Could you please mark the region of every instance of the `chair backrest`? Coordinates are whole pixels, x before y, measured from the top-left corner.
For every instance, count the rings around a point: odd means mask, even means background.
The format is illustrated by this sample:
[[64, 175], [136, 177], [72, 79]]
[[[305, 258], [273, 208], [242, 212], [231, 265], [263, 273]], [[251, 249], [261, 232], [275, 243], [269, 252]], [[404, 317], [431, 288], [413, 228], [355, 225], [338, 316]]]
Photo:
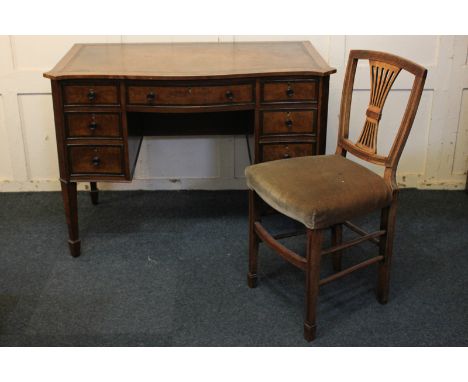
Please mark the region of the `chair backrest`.
[[[341, 104], [339, 130], [337, 148], [337, 153], [344, 156], [348, 152], [366, 161], [385, 166], [385, 172], [384, 177], [391, 182], [392, 186], [396, 187], [395, 176], [397, 165], [411, 129], [420, 101], [427, 73], [425, 68], [408, 60], [392, 54], [382, 52], [363, 50], [350, 50], [344, 83]], [[401, 70], [406, 70], [414, 75], [414, 80], [406, 108], [393, 144], [387, 156], [377, 154], [377, 139], [379, 123], [387, 96], [394, 82]], [[370, 101], [367, 109], [365, 123], [356, 143], [349, 140], [349, 129], [352, 95], [357, 64], [360, 59], [369, 61], [371, 86]]]

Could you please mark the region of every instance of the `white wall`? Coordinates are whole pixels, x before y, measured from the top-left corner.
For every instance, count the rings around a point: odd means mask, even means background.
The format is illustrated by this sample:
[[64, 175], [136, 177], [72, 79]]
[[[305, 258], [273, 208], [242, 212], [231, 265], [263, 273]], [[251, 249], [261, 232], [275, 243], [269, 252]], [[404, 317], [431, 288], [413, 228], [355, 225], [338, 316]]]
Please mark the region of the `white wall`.
[[[79, 42], [152, 42], [207, 41], [232, 42], [250, 40], [310, 40], [331, 66], [336, 67], [338, 72], [331, 76], [327, 152], [334, 152], [336, 141], [339, 107], [344, 71], [349, 50], [354, 48], [388, 51], [413, 60], [429, 69], [428, 77], [415, 124], [399, 166], [398, 179], [402, 187], [460, 189], [464, 187], [468, 165], [468, 36], [437, 36], [0, 36], [0, 191], [59, 190], [57, 158], [49, 80], [42, 78], [42, 73], [52, 68], [73, 44]], [[241, 137], [188, 137], [182, 138], [145, 139], [142, 149], [134, 181], [130, 184], [108, 184], [100, 187], [110, 189], [221, 189], [244, 188], [243, 170], [248, 162], [245, 139]], [[384, 154], [394, 130], [398, 126], [411, 84], [409, 77], [401, 75], [389, 97], [381, 123], [379, 139], [379, 151]], [[369, 94], [369, 75], [367, 64], [358, 69], [352, 125], [356, 134], [362, 125]]]

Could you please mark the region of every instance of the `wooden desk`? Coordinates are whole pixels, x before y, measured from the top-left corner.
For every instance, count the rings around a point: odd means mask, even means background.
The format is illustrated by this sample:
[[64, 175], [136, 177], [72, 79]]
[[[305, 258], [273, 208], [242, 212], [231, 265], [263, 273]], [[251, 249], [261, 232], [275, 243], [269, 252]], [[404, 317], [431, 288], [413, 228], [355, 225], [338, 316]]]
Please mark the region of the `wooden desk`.
[[306, 155], [323, 154], [325, 150], [329, 75], [337, 71], [328, 66], [309, 42], [255, 42], [247, 43], [115, 44], [76, 44], [52, 70], [43, 75], [51, 80], [61, 185], [69, 233], [69, 245], [72, 256], [80, 256], [77, 204], [77, 182], [90, 182], [92, 202], [97, 203], [98, 192], [96, 182], [128, 182], [132, 179], [143, 135], [255, 134], [255, 162]]

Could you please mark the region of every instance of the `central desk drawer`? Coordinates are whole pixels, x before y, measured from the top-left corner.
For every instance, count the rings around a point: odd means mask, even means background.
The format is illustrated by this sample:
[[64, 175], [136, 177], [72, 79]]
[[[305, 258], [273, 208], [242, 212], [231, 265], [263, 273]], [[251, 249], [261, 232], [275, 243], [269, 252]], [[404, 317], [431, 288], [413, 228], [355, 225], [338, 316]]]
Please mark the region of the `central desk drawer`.
[[289, 110], [285, 111], [266, 111], [262, 112], [262, 134], [287, 134], [291, 133], [304, 134], [309, 134], [316, 133], [316, 110]]
[[127, 97], [129, 105], [165, 105], [169, 106], [206, 105], [237, 104], [249, 103], [253, 102], [253, 86], [250, 84], [238, 84], [236, 85], [193, 86], [150, 86], [130, 85], [127, 89]]
[[79, 112], [65, 113], [66, 127], [66, 133], [68, 138], [88, 138], [92, 137], [99, 138], [120, 138], [122, 135], [121, 130], [120, 113], [87, 112], [85, 113]]
[[99, 174], [120, 175], [124, 173], [123, 158], [123, 145], [70, 145], [68, 147], [68, 151], [71, 175]]

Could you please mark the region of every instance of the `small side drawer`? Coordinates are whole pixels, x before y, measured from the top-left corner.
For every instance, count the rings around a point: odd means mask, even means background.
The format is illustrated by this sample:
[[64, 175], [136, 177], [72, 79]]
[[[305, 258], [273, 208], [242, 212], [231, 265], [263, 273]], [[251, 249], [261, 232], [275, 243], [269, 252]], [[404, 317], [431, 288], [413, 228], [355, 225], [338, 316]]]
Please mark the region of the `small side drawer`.
[[155, 106], [159, 105], [176, 106], [199, 105], [215, 105], [228, 104], [253, 103], [253, 86], [250, 84], [237, 84], [232, 85], [196, 86], [150, 86], [130, 85], [127, 89], [128, 105], [142, 105]]
[[121, 128], [120, 113], [91, 113], [73, 112], [71, 113], [65, 113], [66, 129], [66, 135], [70, 138], [120, 138], [122, 135]]
[[70, 84], [63, 86], [63, 93], [64, 105], [118, 105], [119, 101], [117, 85], [113, 84], [103, 85], [105, 84]]
[[269, 161], [294, 157], [306, 156], [315, 154], [315, 143], [271, 143], [267, 144], [263, 144], [261, 149], [262, 157], [261, 162]]
[[103, 146], [89, 145], [70, 145], [68, 148], [69, 159], [71, 175], [92, 174], [98, 174], [121, 175], [124, 173], [123, 158], [123, 146], [119, 145], [112, 146], [110, 145]]
[[318, 85], [316, 80], [294, 80], [286, 81], [280, 80], [282, 81], [268, 81], [263, 84], [262, 102], [266, 103], [285, 102], [316, 102], [318, 98]]
[[262, 112], [262, 134], [287, 134], [291, 133], [304, 134], [311, 134], [316, 133], [316, 110], [287, 110], [283, 111], [266, 111]]

